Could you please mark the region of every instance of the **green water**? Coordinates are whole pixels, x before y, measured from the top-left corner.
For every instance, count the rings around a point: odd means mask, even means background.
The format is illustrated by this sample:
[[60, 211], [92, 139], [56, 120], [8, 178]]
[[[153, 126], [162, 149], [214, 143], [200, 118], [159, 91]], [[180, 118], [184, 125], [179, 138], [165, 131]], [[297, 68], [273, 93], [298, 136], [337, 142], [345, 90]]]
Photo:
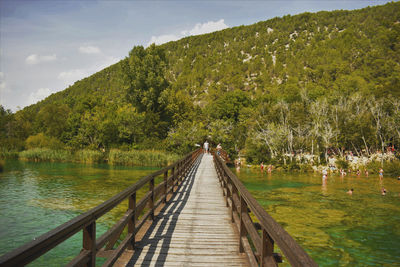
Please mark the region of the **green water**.
[[[121, 191], [141, 178], [158, 169], [149, 167], [118, 167], [106, 165], [88, 165], [68, 163], [34, 163], [14, 161], [7, 161], [4, 167], [4, 171], [0, 173], [0, 256], [5, 253], [62, 224], [82, 213], [98, 205]], [[79, 253], [82, 245], [82, 232], [78, 233], [32, 263], [31, 266], [62, 266]], [[127, 209], [127, 202], [123, 203], [99, 220], [96, 226], [98, 237], [108, 229]], [[138, 199], [143, 193], [138, 195]]]
[[[291, 174], [276, 172], [269, 174], [254, 170], [242, 169], [237, 175], [246, 187], [271, 216], [284, 227], [320, 266], [400, 266], [400, 181], [393, 177], [384, 177], [381, 181], [377, 175], [363, 176], [348, 176], [330, 175], [323, 183], [322, 176], [314, 174]], [[388, 191], [386, 196], [381, 195], [382, 186]], [[354, 188], [353, 195], [345, 194], [350, 188]]]

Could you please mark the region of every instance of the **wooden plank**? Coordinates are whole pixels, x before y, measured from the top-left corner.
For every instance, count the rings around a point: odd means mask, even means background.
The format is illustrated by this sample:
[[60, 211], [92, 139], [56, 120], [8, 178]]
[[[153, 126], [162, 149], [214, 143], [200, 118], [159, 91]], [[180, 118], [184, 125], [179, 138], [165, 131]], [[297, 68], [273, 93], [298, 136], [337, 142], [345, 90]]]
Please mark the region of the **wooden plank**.
[[[144, 234], [142, 239], [136, 242], [135, 251], [126, 250], [116, 262], [114, 266], [124, 266], [128, 264], [154, 266], [158, 265], [171, 266], [248, 266], [247, 256], [239, 253], [239, 237], [231, 221], [230, 209], [226, 207], [226, 201], [223, 197], [211, 156], [205, 155], [193, 178], [193, 170], [186, 170], [189, 175], [176, 190], [173, 197], [168, 200], [168, 206], [164, 207], [156, 216], [148, 231]], [[176, 175], [186, 171], [176, 166]]]

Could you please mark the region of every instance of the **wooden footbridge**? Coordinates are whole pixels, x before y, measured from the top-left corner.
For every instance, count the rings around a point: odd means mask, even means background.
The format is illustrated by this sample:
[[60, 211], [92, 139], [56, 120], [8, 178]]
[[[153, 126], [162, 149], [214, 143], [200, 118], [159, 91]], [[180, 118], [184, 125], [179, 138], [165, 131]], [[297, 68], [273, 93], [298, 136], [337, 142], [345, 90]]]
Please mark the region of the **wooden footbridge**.
[[[81, 230], [83, 234], [82, 251], [66, 266], [96, 266], [96, 259], [104, 258], [102, 266], [276, 266], [283, 260], [294, 266], [318, 266], [281, 226], [267, 214], [225, 164], [223, 159], [216, 155], [205, 154], [199, 149], [187, 155], [182, 159], [167, 167], [143, 178], [130, 187], [102, 204], [7, 254], [0, 258], [0, 266], [22, 266], [31, 262]], [[96, 221], [118, 205], [124, 205], [124, 199], [127, 203], [127, 211], [113, 227], [99, 237], [96, 236]], [[280, 254], [275, 252], [275, 246], [279, 247]], [[137, 202], [138, 195], [142, 195], [141, 199]]]

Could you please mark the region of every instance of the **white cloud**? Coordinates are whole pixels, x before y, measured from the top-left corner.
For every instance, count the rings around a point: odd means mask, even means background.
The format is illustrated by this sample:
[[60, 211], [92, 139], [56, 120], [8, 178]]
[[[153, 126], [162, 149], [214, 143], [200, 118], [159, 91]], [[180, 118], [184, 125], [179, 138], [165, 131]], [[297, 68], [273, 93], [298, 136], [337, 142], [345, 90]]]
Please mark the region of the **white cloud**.
[[93, 46], [80, 46], [79, 48], [79, 52], [85, 54], [97, 54], [101, 53], [101, 51], [99, 47]]
[[29, 96], [28, 101], [29, 103], [27, 104], [33, 104], [44, 99], [48, 96], [53, 93], [49, 88], [41, 88], [36, 91], [37, 92], [32, 92]]
[[56, 54], [50, 55], [43, 55], [43, 56], [35, 54], [31, 54], [33, 55], [29, 55], [25, 60], [26, 63], [30, 65], [33, 65], [38, 64], [44, 62], [49, 62], [57, 60], [57, 58]]
[[148, 44], [149, 45], [153, 43], [156, 43], [154, 44], [158, 45], [169, 42], [170, 41], [175, 41], [181, 38], [182, 38], [182, 36], [178, 36], [173, 34], [166, 34], [168, 35], [152, 36], [151, 39]]
[[192, 29], [181, 31], [181, 33], [179, 34], [168, 34], [157, 36], [152, 36], [150, 42], [149, 40], [148, 45], [154, 43], [158, 45], [161, 44], [171, 41], [175, 41], [184, 37], [191, 35], [197, 35], [209, 33], [216, 31], [222, 30], [228, 27], [229, 26], [225, 24], [224, 19], [220, 19], [219, 21], [209, 21], [205, 23], [197, 23]]
[[197, 35], [209, 33], [216, 31], [222, 30], [229, 27], [224, 23], [224, 19], [220, 19], [219, 21], [213, 22], [215, 21], [211, 21], [201, 24], [202, 23], [197, 23], [194, 28], [189, 31], [189, 35]]

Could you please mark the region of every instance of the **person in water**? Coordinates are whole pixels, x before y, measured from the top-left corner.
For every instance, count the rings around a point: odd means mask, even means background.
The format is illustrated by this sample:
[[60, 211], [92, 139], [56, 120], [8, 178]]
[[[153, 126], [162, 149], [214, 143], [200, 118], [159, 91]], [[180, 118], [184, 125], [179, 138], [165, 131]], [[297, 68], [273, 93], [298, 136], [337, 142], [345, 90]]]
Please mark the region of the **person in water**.
[[263, 161], [260, 165], [260, 169], [262, 173], [264, 169], [264, 166]]
[[354, 190], [352, 187], [350, 190], [346, 192], [347, 194], [352, 195]]
[[322, 172], [323, 176], [322, 178], [324, 179], [327, 178], [327, 174], [328, 174], [326, 169], [325, 168]]
[[385, 196], [387, 192], [385, 188], [383, 187], [382, 186], [381, 192], [382, 196]]
[[379, 173], [380, 178], [383, 178], [383, 172], [384, 172], [382, 168], [380, 168]]

